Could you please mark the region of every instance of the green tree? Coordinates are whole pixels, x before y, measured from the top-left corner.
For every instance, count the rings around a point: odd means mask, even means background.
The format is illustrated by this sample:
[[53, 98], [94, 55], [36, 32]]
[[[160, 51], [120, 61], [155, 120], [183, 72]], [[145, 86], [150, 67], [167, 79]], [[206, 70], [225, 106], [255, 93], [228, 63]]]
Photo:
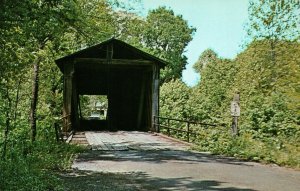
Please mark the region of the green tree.
[[296, 0], [251, 0], [248, 7], [249, 21], [246, 28], [248, 35], [249, 41], [256, 40], [271, 40], [273, 41], [289, 39], [290, 40], [299, 39], [300, 32], [299, 29], [300, 17], [299, 19], [300, 2]]
[[236, 74], [238, 72], [239, 68], [236, 62], [228, 59], [223, 59], [216, 57], [215, 58], [216, 54], [212, 57], [208, 60], [206, 60], [206, 52], [199, 57], [204, 59], [204, 67], [202, 67], [200, 71], [201, 79], [199, 83], [193, 90], [190, 101], [190, 105], [194, 105], [192, 114], [194, 114], [193, 118], [203, 121], [204, 120], [212, 122], [216, 122], [223, 123], [227, 115], [229, 115], [228, 110], [228, 105], [230, 104], [231, 96], [229, 92], [231, 90], [235, 80]]
[[217, 53], [216, 53], [211, 49], [205, 49], [207, 50], [203, 51], [196, 62], [196, 64], [195, 62], [193, 66], [194, 70], [198, 73], [201, 73], [201, 70], [205, 68], [207, 64], [212, 64], [217, 61], [218, 57]]
[[160, 8], [153, 10], [148, 13], [146, 21], [146, 25], [144, 28], [145, 32], [142, 38], [142, 42], [145, 46], [151, 53], [164, 59], [170, 63], [162, 73], [162, 81], [169, 81], [172, 79], [179, 79], [182, 75], [182, 71], [185, 67], [187, 63], [187, 58], [184, 54], [184, 51], [189, 42], [192, 40], [192, 36], [196, 29], [188, 25], [187, 21], [183, 19], [182, 15], [175, 15], [173, 11], [164, 7], [160, 7]]
[[160, 116], [173, 118], [178, 119], [189, 119], [190, 115], [190, 108], [188, 104], [187, 103], [190, 97], [191, 89], [179, 79], [175, 79], [177, 80], [172, 80], [169, 82], [165, 83], [161, 86], [160, 103]]
[[[244, 86], [239, 86], [243, 89], [247, 89], [245, 84], [248, 84], [248, 91], [253, 92], [260, 93], [264, 96], [272, 96], [272, 94], [281, 94], [285, 95], [283, 99], [288, 99], [283, 103], [289, 103], [293, 102], [294, 107], [289, 107], [292, 108], [299, 107], [297, 102], [299, 95], [298, 85], [299, 77], [299, 61], [298, 57], [300, 30], [299, 22], [300, 23], [299, 13], [300, 9], [300, 2], [292, 0], [280, 1], [270, 0], [266, 1], [258, 0], [254, 0], [249, 2], [249, 20], [247, 30], [249, 39], [253, 41], [244, 52], [239, 57], [242, 66], [241, 69], [240, 81], [244, 82]], [[247, 83], [244, 76], [249, 76], [252, 80], [247, 80], [253, 82], [252, 84]]]

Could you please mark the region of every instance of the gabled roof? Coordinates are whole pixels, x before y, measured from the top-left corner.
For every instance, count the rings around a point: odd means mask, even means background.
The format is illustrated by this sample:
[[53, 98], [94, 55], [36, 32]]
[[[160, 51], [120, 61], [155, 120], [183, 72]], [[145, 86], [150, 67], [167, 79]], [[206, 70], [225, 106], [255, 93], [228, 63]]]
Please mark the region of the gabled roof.
[[161, 59], [143, 51], [123, 41], [113, 38], [107, 40], [95, 45], [66, 56], [58, 59], [56, 60], [55, 61], [60, 70], [63, 71], [63, 65], [68, 63], [75, 59], [76, 58], [101, 58], [105, 59], [107, 54], [106, 52], [107, 50], [106, 48], [108, 44], [113, 44], [113, 59], [140, 60], [147, 60], [156, 63], [162, 68], [167, 65], [167, 62]]

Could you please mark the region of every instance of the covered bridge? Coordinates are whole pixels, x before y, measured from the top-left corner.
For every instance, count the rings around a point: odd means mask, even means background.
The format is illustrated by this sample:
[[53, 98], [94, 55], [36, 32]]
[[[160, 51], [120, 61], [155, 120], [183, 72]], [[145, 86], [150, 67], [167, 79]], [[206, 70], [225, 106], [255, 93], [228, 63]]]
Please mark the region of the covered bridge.
[[[101, 43], [56, 60], [57, 65], [64, 76], [63, 111], [63, 118], [64, 120], [63, 131], [90, 129], [95, 130], [99, 130], [103, 129], [110, 130], [131, 130], [144, 131], [153, 130], [153, 116], [159, 115], [159, 79], [160, 69], [166, 65], [166, 62], [154, 56], [140, 50], [120, 40], [112, 38]], [[108, 100], [108, 108], [106, 120], [90, 120], [82, 119], [79, 114], [80, 107], [79, 95], [106, 95]]]

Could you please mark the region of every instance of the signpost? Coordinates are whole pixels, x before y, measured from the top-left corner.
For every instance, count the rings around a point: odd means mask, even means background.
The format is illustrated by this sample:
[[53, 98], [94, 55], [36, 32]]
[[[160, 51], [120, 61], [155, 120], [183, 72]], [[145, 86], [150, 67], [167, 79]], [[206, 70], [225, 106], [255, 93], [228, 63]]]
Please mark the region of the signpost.
[[240, 116], [240, 107], [238, 102], [234, 101], [232, 101], [231, 104], [231, 116], [238, 117]]
[[231, 103], [231, 116], [233, 117], [232, 120], [232, 134], [234, 135], [238, 135], [238, 119], [240, 115], [240, 105], [239, 107], [240, 101], [240, 95], [241, 94], [237, 93], [234, 96], [233, 101]]

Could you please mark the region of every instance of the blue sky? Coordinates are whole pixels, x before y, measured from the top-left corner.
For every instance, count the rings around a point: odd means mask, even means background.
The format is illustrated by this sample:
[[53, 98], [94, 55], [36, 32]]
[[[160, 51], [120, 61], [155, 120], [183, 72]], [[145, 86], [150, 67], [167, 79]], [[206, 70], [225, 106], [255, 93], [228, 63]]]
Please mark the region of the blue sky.
[[241, 49], [240, 46], [243, 42], [243, 37], [245, 37], [245, 33], [243, 28], [247, 19], [247, 14], [248, 0], [141, 0], [143, 4], [144, 10], [146, 12], [151, 9], [154, 9], [160, 6], [165, 6], [172, 9], [177, 14], [183, 15], [183, 18], [188, 21], [189, 25], [197, 28], [197, 31], [194, 36], [193, 39], [188, 46], [185, 54], [188, 58], [188, 64], [185, 71], [183, 73], [183, 81], [190, 86], [195, 85], [199, 79], [199, 74], [195, 73], [192, 66], [197, 60], [199, 56], [205, 49], [210, 48], [217, 52], [220, 57], [227, 58], [234, 58]]

